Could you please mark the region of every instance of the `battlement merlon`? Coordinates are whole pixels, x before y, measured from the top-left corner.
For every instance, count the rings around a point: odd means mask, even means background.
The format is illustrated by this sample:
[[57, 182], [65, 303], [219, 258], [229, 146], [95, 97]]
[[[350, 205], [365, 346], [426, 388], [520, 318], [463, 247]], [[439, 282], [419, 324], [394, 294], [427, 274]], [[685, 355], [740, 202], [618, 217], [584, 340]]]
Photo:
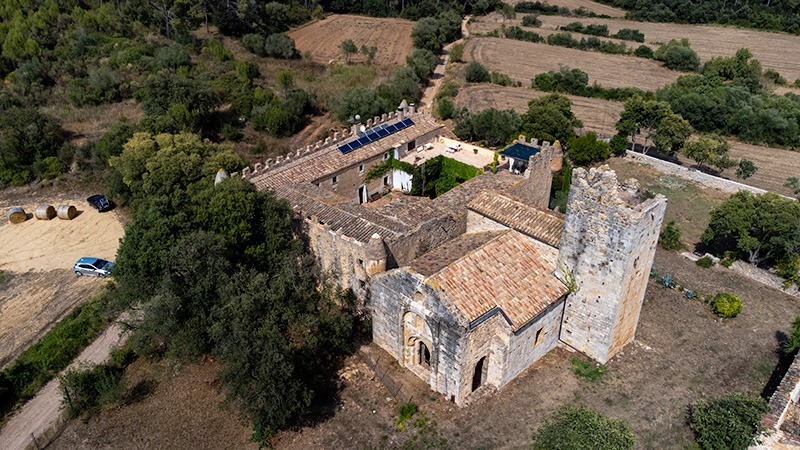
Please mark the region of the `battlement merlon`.
[[617, 179], [616, 172], [606, 165], [596, 168], [592, 168], [588, 171], [582, 168], [576, 168], [573, 172], [567, 214], [571, 213], [568, 208], [573, 205], [572, 195], [580, 196], [591, 200], [595, 209], [604, 207], [614, 209], [617, 216], [629, 216], [632, 222], [638, 222], [649, 212], [666, 202], [666, 198], [660, 194], [656, 194], [650, 198], [646, 198], [640, 188], [638, 181], [632, 178], [626, 180], [620, 184]]

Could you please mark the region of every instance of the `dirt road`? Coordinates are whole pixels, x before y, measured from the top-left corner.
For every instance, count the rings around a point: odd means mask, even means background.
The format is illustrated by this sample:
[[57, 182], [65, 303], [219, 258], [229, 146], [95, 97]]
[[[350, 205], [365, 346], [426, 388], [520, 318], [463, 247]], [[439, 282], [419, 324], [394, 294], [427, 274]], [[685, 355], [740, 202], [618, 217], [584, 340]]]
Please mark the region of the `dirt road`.
[[419, 109], [425, 108], [432, 112], [432, 103], [441, 85], [449, 57], [450, 50], [453, 46], [462, 42], [468, 37], [469, 33], [467, 27], [467, 23], [471, 16], [469, 15], [464, 17], [461, 26], [462, 38], [443, 47], [443, 55], [439, 58], [439, 63], [435, 68], [428, 85], [419, 103]]
[[[46, 433], [60, 420], [61, 395], [58, 388], [58, 379], [54, 379], [49, 383], [13, 417], [6, 424], [0, 431], [0, 448], [7, 450], [24, 450], [31, 442], [31, 434], [36, 437], [38, 446], [43, 447], [47, 445]], [[99, 364], [105, 362], [111, 349], [119, 344], [125, 339], [126, 335], [119, 324], [115, 323], [108, 328], [99, 338], [83, 351], [67, 370], [83, 364]], [[124, 316], [119, 319], [124, 321]]]

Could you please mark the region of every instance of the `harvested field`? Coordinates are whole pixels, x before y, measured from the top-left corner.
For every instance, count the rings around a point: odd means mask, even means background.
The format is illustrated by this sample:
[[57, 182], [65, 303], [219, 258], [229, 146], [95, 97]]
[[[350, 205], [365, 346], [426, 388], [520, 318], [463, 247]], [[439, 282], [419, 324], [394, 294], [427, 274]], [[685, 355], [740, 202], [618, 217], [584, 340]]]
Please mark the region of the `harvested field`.
[[[412, 47], [411, 32], [416, 22], [399, 19], [390, 19], [345, 15], [332, 15], [325, 19], [315, 22], [288, 33], [295, 40], [296, 48], [302, 53], [309, 52], [315, 62], [326, 63], [332, 60], [343, 61], [343, 55], [338, 47], [343, 40], [352, 39], [359, 49], [364, 45], [377, 47], [375, 61], [382, 63], [396, 64], [400, 65], [405, 64], [405, 58], [411, 53]], [[359, 54], [352, 57], [352, 62], [360, 62], [367, 59], [364, 55]]]
[[[567, 7], [573, 10], [581, 7], [600, 15], [607, 15], [611, 17], [624, 17], [626, 13], [625, 10], [588, 0], [549, 0], [545, 3], [561, 7]], [[512, 5], [514, 5], [526, 0], [511, 0], [505, 3]]]
[[[460, 88], [455, 101], [455, 107], [466, 107], [474, 113], [488, 108], [505, 109], [513, 109], [520, 114], [527, 112], [528, 102], [532, 99], [547, 95], [547, 93], [527, 88], [505, 87], [489, 84], [471, 84]], [[567, 95], [573, 103], [572, 109], [575, 115], [583, 122], [585, 130], [592, 131], [604, 136], [612, 136], [616, 134], [615, 125], [624, 106], [621, 102]]]
[[[541, 15], [542, 28], [528, 28], [545, 35], [561, 26], [577, 21], [581, 21], [584, 25], [593, 24], [606, 24], [609, 30], [612, 35], [623, 28], [637, 29], [645, 34], [645, 42], [655, 48], [658, 44], [668, 42], [672, 39], [688, 38], [692, 47], [704, 62], [714, 57], [720, 56], [731, 57], [741, 48], [748, 48], [756, 59], [760, 61], [765, 69], [770, 68], [776, 70], [790, 83], [800, 78], [800, 58], [787, 57], [787, 53], [800, 46], [800, 36], [734, 28], [730, 27], [641, 22], [611, 19], [585, 18]], [[500, 27], [503, 18], [494, 13], [478, 20], [469, 26], [471, 32], [487, 32]], [[507, 26], [512, 22], [517, 25], [521, 25], [521, 14], [518, 19], [505, 22]], [[641, 44], [628, 40], [630, 46], [637, 46]]]
[[746, 158], [753, 161], [758, 168], [757, 172], [751, 177], [743, 181], [735, 177], [736, 167], [727, 169], [721, 174], [732, 180], [742, 182], [763, 189], [780, 193], [784, 195], [793, 196], [793, 191], [783, 186], [787, 178], [793, 176], [800, 176], [800, 153], [788, 150], [748, 144], [736, 141], [731, 141], [731, 157], [738, 159]]
[[675, 81], [681, 73], [666, 68], [656, 61], [630, 56], [608, 54], [578, 50], [538, 43], [533, 43], [501, 38], [479, 37], [468, 41], [464, 53], [464, 61], [479, 61], [490, 71], [495, 71], [509, 76], [513, 79], [528, 86], [535, 75], [552, 70], [557, 71], [563, 66], [580, 69], [588, 74], [590, 85], [596, 82], [604, 88], [626, 87], [630, 86], [653, 91]]

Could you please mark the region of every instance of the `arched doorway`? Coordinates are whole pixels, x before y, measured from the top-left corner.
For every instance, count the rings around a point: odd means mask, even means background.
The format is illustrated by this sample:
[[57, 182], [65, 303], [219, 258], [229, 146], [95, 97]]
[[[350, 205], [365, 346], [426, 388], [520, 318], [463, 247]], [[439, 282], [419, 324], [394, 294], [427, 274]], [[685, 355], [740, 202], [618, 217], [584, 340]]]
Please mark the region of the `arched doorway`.
[[429, 350], [426, 344], [422, 341], [418, 341], [418, 348], [417, 363], [422, 366], [426, 368], [430, 368], [430, 361], [431, 355]]
[[486, 355], [477, 362], [473, 375], [472, 384], [472, 392], [476, 391], [479, 387], [485, 383], [486, 379], [487, 368], [486, 359]]

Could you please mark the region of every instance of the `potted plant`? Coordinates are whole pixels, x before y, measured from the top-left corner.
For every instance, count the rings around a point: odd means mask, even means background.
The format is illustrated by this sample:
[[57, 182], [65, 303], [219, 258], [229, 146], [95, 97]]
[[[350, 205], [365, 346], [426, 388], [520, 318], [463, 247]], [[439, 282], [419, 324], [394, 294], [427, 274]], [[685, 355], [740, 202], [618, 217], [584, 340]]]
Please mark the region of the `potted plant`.
[[478, 149], [476, 146], [474, 149], [473, 147], [474, 154], [477, 154], [478, 153]]

